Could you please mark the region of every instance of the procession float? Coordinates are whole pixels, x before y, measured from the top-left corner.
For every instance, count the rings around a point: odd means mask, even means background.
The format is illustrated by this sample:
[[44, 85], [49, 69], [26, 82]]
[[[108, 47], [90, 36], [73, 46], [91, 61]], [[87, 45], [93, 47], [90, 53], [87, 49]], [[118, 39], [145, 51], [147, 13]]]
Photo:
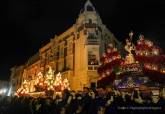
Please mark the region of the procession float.
[[33, 88], [33, 91], [30, 91], [31, 86], [29, 85], [33, 82], [25, 80], [24, 80], [21, 86], [17, 91], [15, 94], [15, 95], [20, 96], [24, 96], [41, 97], [52, 97], [56, 94], [61, 94], [62, 91], [66, 89], [70, 90], [69, 85], [69, 83], [67, 79], [68, 78], [62, 79], [61, 75], [62, 77], [61, 73], [59, 73], [55, 75], [54, 72], [50, 66], [49, 65], [49, 70], [47, 71], [45, 75], [43, 75], [40, 71], [37, 75], [35, 80], [33, 80], [34, 84], [32, 88]]
[[105, 52], [101, 58], [101, 64], [99, 68], [98, 69], [98, 73], [100, 76], [98, 80], [98, 86], [109, 85], [121, 90], [127, 90], [135, 88], [138, 88], [142, 90], [152, 88], [159, 88], [164, 85], [165, 79], [165, 56], [163, 53], [162, 49], [151, 41], [146, 38], [142, 35], [138, 35], [140, 36], [134, 45], [132, 38], [133, 38], [133, 32], [129, 32], [129, 39], [128, 37], [125, 41], [125, 45], [120, 49], [115, 48], [114, 44], [109, 44]]

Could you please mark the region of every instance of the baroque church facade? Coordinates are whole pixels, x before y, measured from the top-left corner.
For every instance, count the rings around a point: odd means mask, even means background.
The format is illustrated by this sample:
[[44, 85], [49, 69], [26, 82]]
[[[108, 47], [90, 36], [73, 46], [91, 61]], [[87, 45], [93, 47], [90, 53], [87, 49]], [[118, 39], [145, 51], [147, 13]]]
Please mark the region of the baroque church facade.
[[99, 76], [97, 72], [98, 67], [100, 62], [100, 58], [103, 52], [105, 51], [106, 47], [109, 43], [113, 43], [115, 45], [120, 45], [119, 41], [115, 37], [102, 22], [100, 17], [92, 3], [88, 0], [87, 0], [74, 25], [67, 30], [61, 34], [51, 39], [49, 43], [39, 49], [38, 53], [33, 56], [23, 65], [11, 68], [11, 83], [15, 89], [16, 90], [21, 84], [25, 80], [30, 80], [31, 83], [30, 92], [33, 92], [34, 84], [33, 86], [33, 81], [36, 77], [39, 72], [45, 73], [48, 69], [50, 65], [55, 72], [55, 74], [61, 72], [63, 78], [67, 78], [69, 82], [71, 90], [81, 90], [85, 87], [91, 87], [97, 85], [97, 80]]

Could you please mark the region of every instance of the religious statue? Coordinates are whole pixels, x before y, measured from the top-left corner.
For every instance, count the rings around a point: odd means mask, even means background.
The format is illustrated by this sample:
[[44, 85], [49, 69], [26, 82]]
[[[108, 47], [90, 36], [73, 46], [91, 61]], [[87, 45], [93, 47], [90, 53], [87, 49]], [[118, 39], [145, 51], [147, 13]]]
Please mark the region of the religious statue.
[[50, 80], [54, 78], [54, 72], [50, 66], [48, 67], [49, 69], [45, 76], [47, 80], [48, 79], [49, 80], [50, 78]]
[[47, 88], [48, 90], [53, 89], [54, 77], [54, 70], [52, 70], [52, 69], [49, 65], [49, 69], [46, 74], [45, 77], [46, 78], [45, 83], [46, 83], [48, 87]]
[[61, 73], [58, 73], [56, 76], [55, 80], [53, 86], [54, 84], [55, 90], [56, 92], [60, 92], [62, 89], [62, 82]]
[[56, 78], [54, 82], [54, 85], [57, 86], [62, 84], [61, 72], [60, 74], [59, 72], [56, 76]]
[[37, 77], [35, 81], [35, 85], [36, 85], [45, 79], [43, 79], [43, 75], [40, 71], [37, 75]]
[[[125, 49], [128, 53], [126, 56], [125, 60], [125, 64], [130, 64], [135, 63], [135, 59], [133, 53], [135, 51], [135, 47], [133, 43], [132, 42], [132, 36], [130, 36], [130, 39], [126, 39], [126, 42]], [[132, 34], [131, 33], [131, 35], [132, 35]]]

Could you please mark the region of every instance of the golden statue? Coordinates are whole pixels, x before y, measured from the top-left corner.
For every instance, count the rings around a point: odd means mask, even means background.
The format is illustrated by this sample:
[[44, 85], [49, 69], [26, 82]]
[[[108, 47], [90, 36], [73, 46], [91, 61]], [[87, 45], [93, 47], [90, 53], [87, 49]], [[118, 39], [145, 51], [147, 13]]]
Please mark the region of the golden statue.
[[49, 80], [50, 78], [50, 80], [54, 79], [54, 70], [50, 67], [52, 66], [48, 66], [49, 70], [47, 72], [45, 76], [47, 80], [48, 79]]
[[131, 34], [130, 39], [126, 39], [126, 42], [125, 49], [128, 53], [126, 56], [125, 60], [125, 64], [130, 64], [135, 63], [135, 59], [133, 53], [131, 52], [135, 51], [135, 47], [133, 43], [132, 42], [132, 35], [134, 34]]

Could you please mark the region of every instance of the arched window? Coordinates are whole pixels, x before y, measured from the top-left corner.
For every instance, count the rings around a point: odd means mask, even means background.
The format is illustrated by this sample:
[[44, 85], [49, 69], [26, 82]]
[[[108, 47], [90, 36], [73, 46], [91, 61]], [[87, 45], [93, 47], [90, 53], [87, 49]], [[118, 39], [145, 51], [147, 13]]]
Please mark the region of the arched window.
[[87, 7], [87, 11], [94, 11], [93, 7], [89, 5]]

